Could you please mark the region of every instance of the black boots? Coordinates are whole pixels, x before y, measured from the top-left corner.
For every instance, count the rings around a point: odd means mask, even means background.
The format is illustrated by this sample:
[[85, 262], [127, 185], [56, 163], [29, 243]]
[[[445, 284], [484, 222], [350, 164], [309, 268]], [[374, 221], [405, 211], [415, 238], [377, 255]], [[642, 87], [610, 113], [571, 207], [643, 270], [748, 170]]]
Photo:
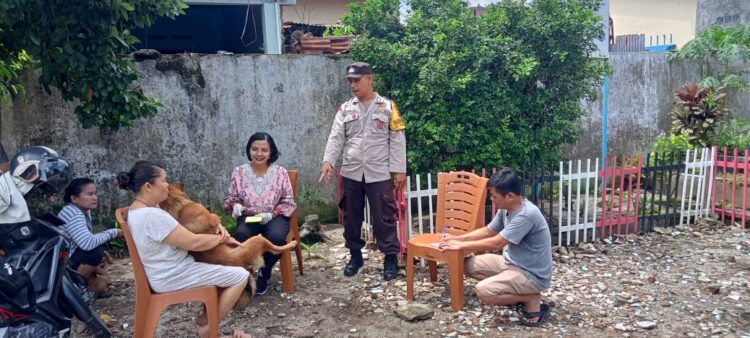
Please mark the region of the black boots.
[[398, 277], [397, 258], [396, 254], [389, 254], [385, 256], [384, 261], [383, 280], [387, 281], [395, 279]]
[[350, 250], [351, 254], [351, 258], [345, 267], [344, 272], [344, 276], [353, 276], [357, 274], [359, 270], [364, 264], [362, 254], [360, 250]]
[[[398, 278], [397, 255], [393, 254], [385, 255], [384, 261], [383, 278], [386, 281], [392, 280]], [[344, 276], [353, 276], [357, 274], [360, 269], [364, 264], [362, 255], [361, 251], [357, 250], [351, 250], [351, 258], [345, 267], [344, 272]]]

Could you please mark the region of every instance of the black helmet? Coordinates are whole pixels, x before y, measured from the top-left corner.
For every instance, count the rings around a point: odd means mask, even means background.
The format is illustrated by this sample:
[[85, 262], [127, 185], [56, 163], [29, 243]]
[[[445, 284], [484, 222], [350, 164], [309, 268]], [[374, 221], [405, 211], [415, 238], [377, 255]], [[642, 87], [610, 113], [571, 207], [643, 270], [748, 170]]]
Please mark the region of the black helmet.
[[47, 193], [55, 193], [65, 188], [69, 182], [70, 178], [70, 169], [68, 164], [59, 157], [58, 153], [49, 148], [40, 146], [35, 146], [20, 151], [13, 156], [10, 163], [10, 171], [13, 176], [39, 187], [43, 191]]

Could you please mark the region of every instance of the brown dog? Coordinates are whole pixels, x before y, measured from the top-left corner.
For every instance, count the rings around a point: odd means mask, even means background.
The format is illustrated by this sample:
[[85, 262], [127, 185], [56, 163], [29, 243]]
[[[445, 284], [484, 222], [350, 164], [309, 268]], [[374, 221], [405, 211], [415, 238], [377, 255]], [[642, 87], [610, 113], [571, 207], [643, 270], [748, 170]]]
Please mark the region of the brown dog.
[[[264, 237], [259, 235], [246, 240], [242, 245], [233, 247], [226, 244], [221, 244], [213, 249], [201, 252], [191, 252], [197, 261], [215, 264], [244, 267], [248, 269], [255, 269], [263, 266], [262, 253], [269, 252], [280, 254], [296, 246], [296, 240], [281, 246], [276, 246]], [[220, 219], [218, 215], [212, 213], [199, 203], [192, 201], [183, 190], [181, 184], [170, 184], [168, 197], [164, 202], [160, 203], [160, 207], [171, 215], [182, 225], [193, 233], [202, 234], [214, 234], [220, 224]]]
[[[197, 261], [215, 264], [244, 267], [252, 272], [264, 265], [262, 253], [268, 251], [278, 255], [296, 246], [296, 241], [292, 241], [286, 245], [280, 246], [275, 245], [262, 236], [258, 235], [250, 238], [240, 245], [233, 247], [227, 244], [222, 244], [210, 250], [201, 252], [190, 252]], [[219, 215], [213, 214], [202, 205], [189, 199], [183, 188], [182, 183], [170, 184], [168, 198], [160, 204], [160, 207], [171, 215], [182, 225], [193, 233], [202, 234], [214, 234], [220, 223]], [[250, 278], [247, 288], [235, 305], [235, 309], [243, 308], [249, 304], [255, 296], [255, 278]]]

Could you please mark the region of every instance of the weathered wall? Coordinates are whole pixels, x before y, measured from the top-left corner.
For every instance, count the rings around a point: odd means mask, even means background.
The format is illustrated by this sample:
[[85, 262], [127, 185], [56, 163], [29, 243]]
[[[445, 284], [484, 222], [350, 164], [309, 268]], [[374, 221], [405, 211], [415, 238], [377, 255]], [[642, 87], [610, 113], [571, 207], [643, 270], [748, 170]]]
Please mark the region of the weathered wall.
[[[614, 70], [608, 81], [608, 113], [607, 118], [608, 146], [608, 154], [626, 154], [650, 150], [657, 136], [663, 131], [669, 129], [670, 123], [667, 113], [670, 109], [674, 98], [674, 90], [689, 82], [700, 82], [700, 69], [695, 63], [684, 61], [668, 61], [669, 53], [643, 53], [610, 53], [609, 61]], [[568, 151], [568, 158], [572, 159], [601, 157], [602, 115], [602, 104], [601, 97], [596, 102], [584, 102], [588, 115], [580, 121], [585, 131], [577, 144]], [[731, 92], [727, 101], [727, 106], [732, 113], [750, 118], [750, 93], [741, 93]]]
[[[137, 64], [143, 74], [140, 83], [147, 94], [160, 98], [166, 108], [154, 118], [137, 122], [133, 128], [111, 133], [82, 129], [73, 113], [74, 105], [63, 102], [57, 92], [50, 96], [43, 93], [32, 74], [24, 80], [28, 89], [29, 103], [14, 102], [13, 106], [2, 108], [0, 138], [10, 154], [22, 147], [39, 144], [51, 146], [73, 163], [77, 175], [91, 176], [100, 182], [103, 209], [123, 205], [129, 198], [128, 194], [113, 187], [116, 172], [129, 169], [137, 159], [151, 159], [163, 162], [169, 170], [169, 180], [185, 182], [190, 193], [203, 201], [216, 205], [224, 197], [232, 167], [246, 162], [244, 148], [247, 138], [256, 131], [266, 131], [274, 136], [282, 154], [279, 163], [289, 168], [298, 168], [301, 173], [299, 202], [311, 212], [321, 212], [310, 208], [314, 201], [329, 203], [328, 212], [333, 211], [334, 185], [324, 186], [317, 183], [320, 162], [333, 117], [339, 103], [349, 96], [343, 69], [351, 61], [345, 58], [323, 56], [208, 55], [191, 57], [188, 61], [201, 65], [198, 72], [157, 70], [156, 61], [147, 61]], [[609, 58], [614, 71], [609, 80], [608, 144], [609, 154], [622, 154], [649, 150], [658, 134], [669, 127], [667, 112], [671, 105], [674, 90], [685, 83], [699, 81], [699, 68], [688, 62], [669, 62], [667, 53], [612, 53]], [[576, 146], [570, 148], [568, 159], [593, 158], [601, 155], [601, 100], [583, 103], [589, 113], [580, 123], [585, 130]], [[728, 102], [735, 114], [750, 117], [750, 93], [734, 93]], [[205, 83], [203, 87], [195, 83], [201, 75]]]
[[[59, 92], [47, 97], [32, 75], [25, 79], [29, 103], [14, 102], [13, 106], [2, 109], [2, 142], [10, 154], [28, 145], [48, 145], [59, 152], [74, 165], [76, 175], [90, 176], [100, 183], [101, 208], [121, 206], [130, 198], [128, 194], [114, 187], [116, 172], [128, 170], [137, 159], [149, 159], [163, 162], [168, 169], [168, 180], [185, 182], [190, 193], [203, 201], [216, 204], [225, 196], [232, 168], [246, 162], [244, 147], [250, 135], [257, 131], [267, 131], [274, 137], [282, 155], [278, 162], [283, 167], [300, 169], [300, 193], [303, 200], [332, 200], [336, 190], [333, 185], [325, 187], [317, 183], [321, 159], [332, 120], [338, 105], [350, 95], [346, 84], [344, 68], [350, 61], [343, 58], [322, 56], [318, 57], [249, 55], [194, 55], [191, 60], [199, 63], [201, 69], [194, 74], [171, 71], [161, 72], [155, 68], [156, 61], [145, 61], [137, 64], [144, 77], [139, 81], [146, 94], [160, 98], [166, 107], [155, 118], [139, 121], [131, 128], [112, 133], [102, 133], [97, 129], [82, 129], [74, 114], [74, 105], [61, 100]], [[203, 76], [205, 87], [193, 84], [191, 77]]]
[[744, 0], [698, 0], [696, 20], [696, 34], [711, 25], [716, 24], [726, 27], [731, 27], [740, 24], [750, 24], [750, 1]]

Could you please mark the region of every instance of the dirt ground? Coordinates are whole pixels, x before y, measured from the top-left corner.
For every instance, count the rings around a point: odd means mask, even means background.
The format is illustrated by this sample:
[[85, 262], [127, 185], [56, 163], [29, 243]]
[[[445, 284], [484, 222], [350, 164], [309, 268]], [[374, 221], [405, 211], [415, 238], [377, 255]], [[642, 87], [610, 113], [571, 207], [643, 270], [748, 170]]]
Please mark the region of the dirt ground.
[[[426, 269], [420, 268], [416, 273], [416, 301], [428, 305], [435, 313], [429, 320], [406, 322], [394, 314], [395, 308], [406, 303], [405, 277], [389, 282], [382, 282], [382, 255], [368, 250], [365, 268], [355, 278], [344, 277], [342, 271], [349, 252], [343, 246], [340, 225], [327, 226], [326, 232], [332, 241], [305, 253], [305, 276], [295, 274], [296, 293], [289, 295], [280, 293], [280, 277], [277, 269], [271, 281], [275, 288], [266, 295], [257, 297], [249, 307], [232, 313], [221, 324], [223, 332], [240, 327], [256, 337], [501, 337], [607, 337], [612, 336], [637, 337], [648, 336], [671, 337], [750, 337], [750, 235], [740, 228], [703, 222], [695, 225], [662, 230], [663, 234], [631, 235], [565, 249], [555, 248], [555, 261], [552, 287], [543, 294], [554, 310], [543, 328], [528, 328], [518, 325], [518, 315], [510, 309], [480, 304], [472, 290], [477, 281], [467, 279], [465, 284], [466, 304], [463, 312], [451, 312], [446, 269], [440, 265], [438, 283], [430, 283]], [[117, 290], [113, 298], [97, 300], [96, 309], [108, 320], [115, 337], [132, 337], [134, 315], [134, 287], [132, 267], [128, 258], [116, 259], [112, 272]], [[198, 303], [170, 307], [162, 313], [156, 337], [194, 337], [196, 329], [193, 319], [200, 309]], [[73, 337], [90, 337], [77, 322], [73, 329]]]

